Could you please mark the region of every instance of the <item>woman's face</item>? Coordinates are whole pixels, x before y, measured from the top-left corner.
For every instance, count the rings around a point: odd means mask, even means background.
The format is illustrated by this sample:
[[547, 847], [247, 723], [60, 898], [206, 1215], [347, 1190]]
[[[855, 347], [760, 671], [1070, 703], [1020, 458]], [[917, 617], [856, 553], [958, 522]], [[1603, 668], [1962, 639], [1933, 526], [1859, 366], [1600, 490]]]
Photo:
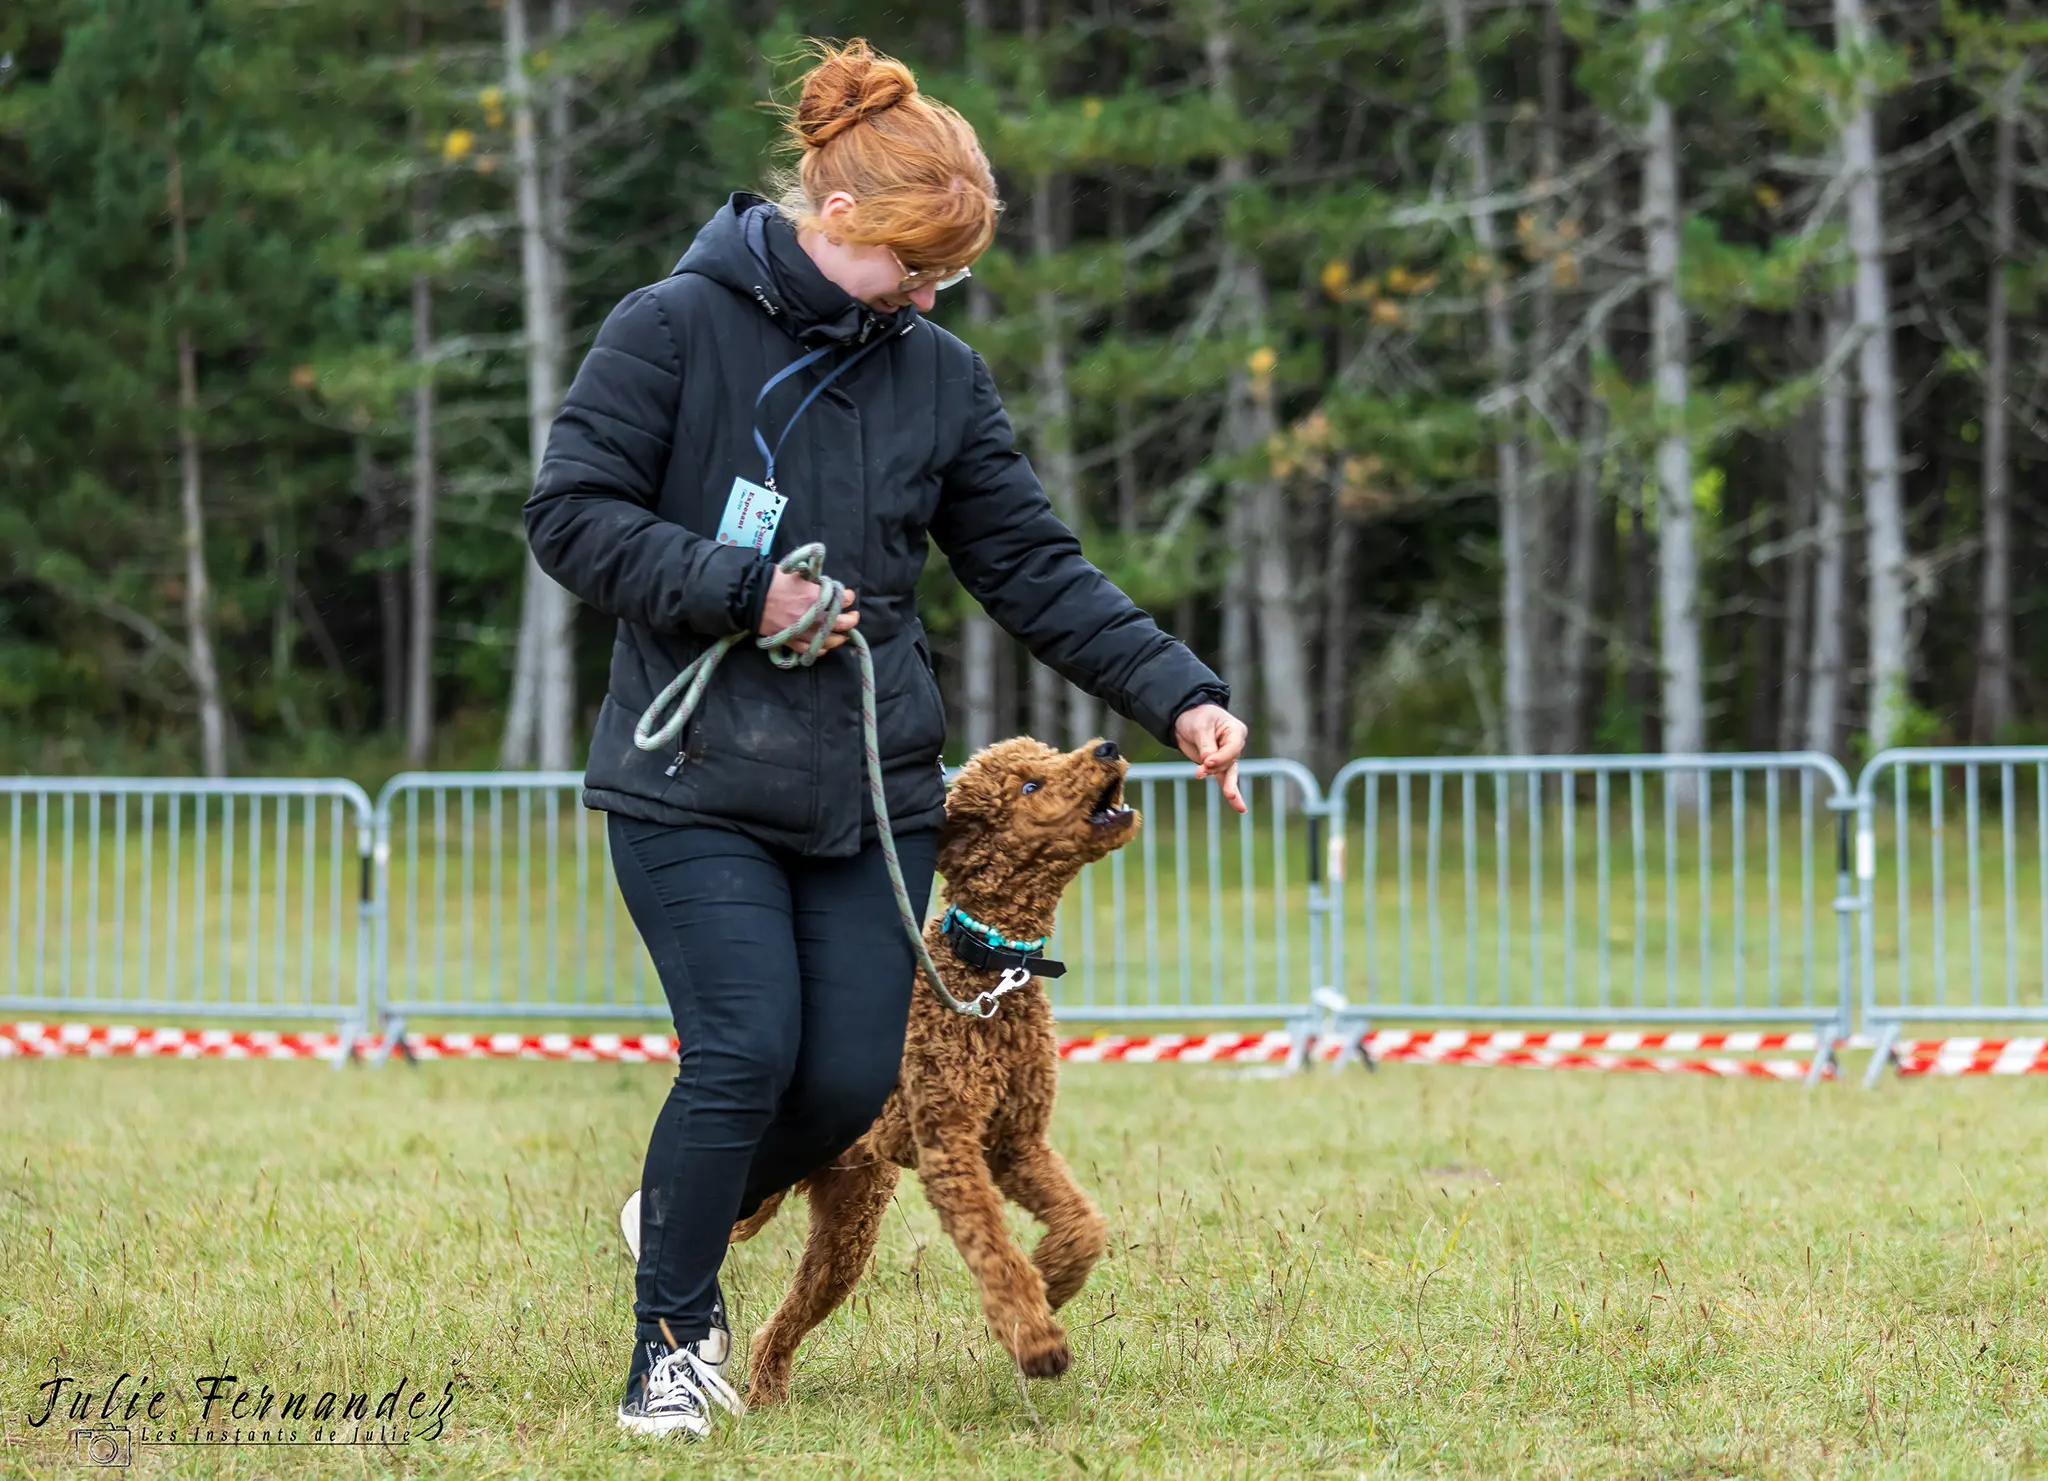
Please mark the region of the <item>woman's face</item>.
[[818, 215], [828, 224], [825, 231], [813, 229], [800, 233], [800, 243], [826, 277], [856, 299], [881, 313], [892, 313], [906, 305], [915, 305], [921, 313], [931, 313], [937, 294], [936, 286], [928, 283], [908, 292], [900, 291], [906, 269], [889, 249], [880, 245], [850, 243], [832, 238], [829, 225], [854, 207], [854, 198], [844, 192], [834, 192], [819, 207]]

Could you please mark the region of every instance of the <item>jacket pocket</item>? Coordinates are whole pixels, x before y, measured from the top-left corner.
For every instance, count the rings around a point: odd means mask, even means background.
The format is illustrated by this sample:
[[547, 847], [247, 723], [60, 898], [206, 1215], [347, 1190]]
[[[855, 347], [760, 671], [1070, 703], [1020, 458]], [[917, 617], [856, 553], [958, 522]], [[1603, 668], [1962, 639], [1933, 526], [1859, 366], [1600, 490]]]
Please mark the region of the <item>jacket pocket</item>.
[[878, 737], [884, 759], [893, 764], [937, 755], [944, 739], [944, 715], [921, 634], [914, 629], [899, 633], [874, 648]]
[[936, 678], [935, 670], [925, 634], [920, 628], [915, 633], [912, 644], [916, 670], [913, 691], [922, 698], [922, 713], [916, 732], [919, 744], [914, 748], [921, 751], [928, 749], [935, 755], [943, 749], [946, 730], [946, 720], [943, 695]]

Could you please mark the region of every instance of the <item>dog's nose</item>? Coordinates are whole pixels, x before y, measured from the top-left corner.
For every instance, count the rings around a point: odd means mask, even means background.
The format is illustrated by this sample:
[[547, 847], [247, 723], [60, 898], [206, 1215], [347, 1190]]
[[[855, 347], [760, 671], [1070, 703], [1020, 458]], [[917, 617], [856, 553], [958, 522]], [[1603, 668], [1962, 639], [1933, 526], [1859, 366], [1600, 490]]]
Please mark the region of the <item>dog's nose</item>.
[[1116, 744], [1110, 741], [1104, 741], [1096, 747], [1093, 754], [1096, 758], [1107, 761], [1119, 759], [1119, 750]]

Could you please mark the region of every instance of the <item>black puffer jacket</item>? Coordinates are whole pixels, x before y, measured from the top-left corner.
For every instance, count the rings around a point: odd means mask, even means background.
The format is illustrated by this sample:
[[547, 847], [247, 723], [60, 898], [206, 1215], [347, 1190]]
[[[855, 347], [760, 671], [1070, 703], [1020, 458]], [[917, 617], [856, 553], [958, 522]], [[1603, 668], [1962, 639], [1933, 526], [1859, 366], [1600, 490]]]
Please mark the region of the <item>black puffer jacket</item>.
[[644, 753], [632, 741], [636, 719], [658, 690], [721, 635], [756, 629], [771, 567], [769, 558], [713, 540], [736, 476], [760, 483], [765, 473], [754, 439], [755, 400], [763, 384], [811, 347], [845, 346], [774, 389], [759, 415], [771, 444], [827, 369], [884, 334], [890, 339], [833, 383], [794, 424], [777, 457], [776, 482], [789, 501], [771, 548], [774, 559], [811, 540], [827, 545], [827, 570], [859, 593], [860, 629], [873, 647], [887, 802], [898, 829], [933, 826], [943, 817], [943, 711], [914, 597], [930, 534], [992, 617], [1050, 666], [1171, 744], [1173, 720], [1191, 703], [1228, 700], [1220, 680], [1087, 562], [1019, 452], [986, 366], [962, 341], [915, 314], [878, 315], [823, 278], [774, 209], [740, 193], [699, 234], [671, 277], [630, 294], [608, 317], [555, 422], [524, 517], [538, 564], [576, 596], [620, 620], [608, 688], [587, 764], [585, 804], [660, 823], [721, 823], [811, 855], [848, 856], [874, 835], [862, 772], [857, 655], [847, 647], [807, 669], [779, 670], [750, 642], [725, 658], [676, 751]]

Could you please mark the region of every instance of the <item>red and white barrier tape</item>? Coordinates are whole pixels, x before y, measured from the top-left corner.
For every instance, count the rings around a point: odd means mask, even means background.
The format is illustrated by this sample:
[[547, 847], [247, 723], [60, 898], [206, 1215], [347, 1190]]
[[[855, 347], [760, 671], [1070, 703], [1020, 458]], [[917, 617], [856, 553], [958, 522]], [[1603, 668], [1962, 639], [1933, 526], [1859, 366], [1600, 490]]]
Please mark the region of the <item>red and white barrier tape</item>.
[[1398, 1052], [1435, 1053], [1468, 1049], [1639, 1052], [1643, 1051], [1753, 1053], [1767, 1052], [1810, 1053], [1818, 1046], [1818, 1036], [1811, 1032], [1589, 1031], [1443, 1030], [1421, 1031], [1384, 1030], [1373, 1033], [1368, 1041], [1376, 1057], [1389, 1057]]
[[1675, 1074], [1729, 1078], [1804, 1080], [1811, 1071], [1810, 1061], [1791, 1059], [1678, 1058], [1671, 1054], [1647, 1054], [1642, 1051], [1719, 1052], [1724, 1054], [1815, 1053], [1820, 1038], [1812, 1032], [1452, 1031], [1384, 1031], [1368, 1036], [1368, 1051], [1379, 1060], [1498, 1067], [1599, 1070], [1609, 1072]]
[[[1477, 1063], [1539, 1063], [1538, 1059], [1481, 1061], [1478, 1055], [1571, 1053], [1583, 1051], [1721, 1051], [1726, 1053], [1813, 1052], [1819, 1040], [1813, 1033], [1704, 1032], [1496, 1031], [1450, 1030], [1436, 1031], [1384, 1030], [1368, 1034], [1363, 1047], [1376, 1060]], [[1291, 1041], [1285, 1031], [1243, 1034], [1123, 1036], [1072, 1039], [1061, 1042], [1061, 1057], [1076, 1062], [1254, 1062], [1277, 1062], [1287, 1058]], [[1336, 1059], [1342, 1046], [1325, 1038], [1315, 1046], [1314, 1058]]]
[[[1808, 1066], [1794, 1060], [1684, 1059], [1644, 1052], [1812, 1053], [1818, 1041], [1813, 1033], [1386, 1030], [1368, 1034], [1364, 1048], [1374, 1059], [1405, 1062], [1601, 1070], [1783, 1079], [1803, 1078]], [[0, 1057], [147, 1057], [333, 1060], [340, 1051], [340, 1038], [333, 1033], [155, 1028], [78, 1024], [0, 1023]], [[675, 1040], [668, 1035], [408, 1034], [404, 1047], [416, 1060], [501, 1059], [641, 1063], [675, 1060]], [[1076, 1063], [1277, 1063], [1287, 1059], [1291, 1038], [1284, 1032], [1115, 1036], [1063, 1040], [1060, 1057]], [[1327, 1036], [1312, 1046], [1313, 1058], [1336, 1059], [1343, 1046]], [[354, 1054], [368, 1057], [382, 1051], [382, 1040], [371, 1036], [355, 1041]]]
[[[1719, 1057], [1695, 1059], [1661, 1055], [1651, 1056], [1565, 1049], [1506, 1049], [1478, 1046], [1420, 1054], [1398, 1049], [1379, 1058], [1421, 1063], [1503, 1067], [1588, 1070], [1799, 1081], [1807, 1078], [1811, 1070], [1810, 1061], [1793, 1059], [1738, 1059]], [[1823, 1073], [1832, 1078], [1832, 1066]]]
[[2034, 1038], [1994, 1039], [1960, 1037], [1936, 1040], [1901, 1040], [1891, 1048], [1898, 1073], [1905, 1077], [1948, 1076], [2003, 1076], [2048, 1073], [2048, 1039]]
[[[1145, 1036], [1111, 1035], [1060, 1040], [1059, 1052], [1062, 1059], [1079, 1063], [1265, 1063], [1285, 1061], [1291, 1044], [1287, 1032], [1258, 1033], [1172, 1034]], [[1341, 1047], [1334, 1040], [1317, 1043], [1313, 1048], [1315, 1058], [1335, 1059]]]
[[332, 1033], [150, 1028], [73, 1023], [56, 1024], [0, 1022], [0, 1058], [23, 1056], [46, 1057], [159, 1057], [253, 1059], [333, 1059], [337, 1051], [338, 1036]]
[[[240, 1059], [333, 1060], [340, 1051], [340, 1037], [336, 1033], [155, 1028], [78, 1024], [0, 1023], [0, 1057], [156, 1057]], [[666, 1035], [470, 1034], [406, 1035], [405, 1047], [417, 1060], [489, 1058], [641, 1063], [676, 1059], [675, 1039]], [[384, 1048], [380, 1036], [357, 1038], [352, 1049], [357, 1057], [374, 1056]]]

